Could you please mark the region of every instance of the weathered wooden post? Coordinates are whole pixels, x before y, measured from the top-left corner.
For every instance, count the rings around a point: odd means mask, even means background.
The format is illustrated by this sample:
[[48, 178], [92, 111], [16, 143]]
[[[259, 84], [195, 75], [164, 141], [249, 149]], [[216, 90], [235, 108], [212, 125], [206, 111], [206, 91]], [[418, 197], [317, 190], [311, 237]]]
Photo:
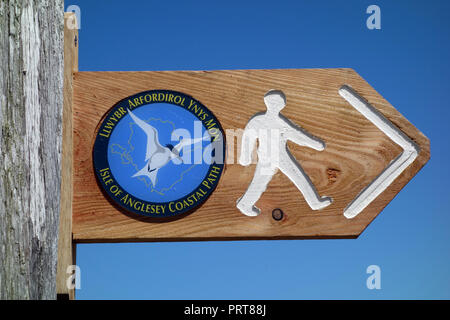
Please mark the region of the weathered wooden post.
[[56, 295], [55, 279], [56, 275], [58, 230], [59, 222], [61, 173], [61, 147], [63, 96], [63, 0], [13, 0], [7, 1], [1, 0], [0, 5], [0, 299], [54, 299]]

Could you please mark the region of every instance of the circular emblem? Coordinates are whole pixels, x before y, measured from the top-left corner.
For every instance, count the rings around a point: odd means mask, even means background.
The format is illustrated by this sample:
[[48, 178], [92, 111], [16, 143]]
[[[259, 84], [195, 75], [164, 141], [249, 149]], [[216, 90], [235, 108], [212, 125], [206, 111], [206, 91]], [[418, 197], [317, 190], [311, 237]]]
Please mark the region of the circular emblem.
[[208, 198], [217, 185], [224, 167], [225, 147], [223, 129], [215, 116], [202, 103], [183, 93], [167, 90], [153, 90], [136, 94], [120, 101], [107, 113], [98, 129], [93, 152], [94, 170], [101, 186], [113, 201], [128, 211], [151, 217], [169, 217], [178, 215], [196, 208]]

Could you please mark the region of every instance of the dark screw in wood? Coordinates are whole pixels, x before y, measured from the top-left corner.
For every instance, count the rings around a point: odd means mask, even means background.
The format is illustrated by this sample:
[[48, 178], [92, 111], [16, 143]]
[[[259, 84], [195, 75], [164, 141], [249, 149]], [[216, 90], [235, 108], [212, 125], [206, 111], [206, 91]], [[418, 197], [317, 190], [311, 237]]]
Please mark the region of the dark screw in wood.
[[284, 214], [282, 210], [277, 208], [272, 211], [272, 216], [274, 220], [279, 221], [283, 219]]

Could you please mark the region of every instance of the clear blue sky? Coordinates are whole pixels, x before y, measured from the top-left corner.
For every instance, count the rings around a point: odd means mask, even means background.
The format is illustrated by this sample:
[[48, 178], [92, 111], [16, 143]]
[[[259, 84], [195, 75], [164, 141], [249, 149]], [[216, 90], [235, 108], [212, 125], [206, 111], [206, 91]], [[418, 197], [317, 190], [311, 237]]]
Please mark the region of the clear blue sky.
[[[77, 247], [77, 262], [81, 269], [82, 288], [76, 292], [78, 299], [411, 299], [450, 298], [450, 265], [449, 128], [450, 110], [448, 95], [450, 91], [450, 1], [148, 1], [66, 1], [65, 5], [76, 4], [81, 8], [79, 71], [200, 70], [258, 68], [325, 68], [352, 67], [431, 140], [431, 160], [384, 210], [357, 240], [242, 241], [220, 242], [114, 244], [84, 244]], [[365, 9], [373, 3], [381, 7], [382, 30], [367, 30]], [[381, 290], [367, 290], [366, 285], [366, 267], [372, 264], [381, 266]]]

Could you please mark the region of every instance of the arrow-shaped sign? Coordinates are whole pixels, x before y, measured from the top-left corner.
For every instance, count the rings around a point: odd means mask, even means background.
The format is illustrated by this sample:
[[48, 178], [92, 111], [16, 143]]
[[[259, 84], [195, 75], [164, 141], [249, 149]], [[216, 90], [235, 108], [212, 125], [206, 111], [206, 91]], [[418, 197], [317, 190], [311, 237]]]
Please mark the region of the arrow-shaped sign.
[[[79, 72], [74, 75], [74, 170], [73, 235], [76, 242], [115, 241], [220, 240], [235, 239], [350, 238], [358, 236], [376, 216], [429, 159], [429, 141], [352, 69], [293, 69], [285, 70], [184, 71], [162, 72]], [[207, 130], [223, 128], [226, 151], [224, 167], [210, 169], [203, 180], [210, 180], [197, 188], [198, 194], [180, 199], [163, 195], [165, 183], [179, 190], [203, 177], [201, 168], [190, 176], [191, 169], [178, 172], [173, 162], [188, 166], [187, 152], [175, 147], [180, 141], [167, 142], [164, 130], [177, 130], [177, 111], [166, 104], [183, 108], [201, 120]], [[109, 155], [96, 153], [98, 159], [103, 159], [96, 177], [92, 157], [94, 138], [98, 134], [109, 140], [111, 136], [118, 141], [109, 152], [108, 144], [101, 144]], [[143, 130], [137, 130], [129, 111], [147, 128], [147, 142], [150, 135], [160, 151], [141, 151], [134, 135], [143, 134]], [[120, 175], [129, 171], [131, 176], [147, 168], [149, 173], [129, 180], [131, 185], [119, 185]], [[152, 206], [145, 187], [162, 199]], [[119, 174], [108, 167], [108, 158], [117, 159]], [[149, 117], [144, 106], [152, 104], [158, 111]], [[153, 154], [157, 154], [164, 165], [156, 168]], [[146, 176], [154, 175], [158, 168], [158, 181], [145, 180]], [[210, 142], [214, 142], [220, 130], [212, 130]], [[195, 208], [190, 204], [203, 196], [207, 194]], [[264, 141], [277, 142], [265, 149]], [[211, 151], [212, 143], [205, 143], [203, 147]], [[188, 141], [205, 141], [203, 136]], [[214, 126], [212, 120], [214, 116], [220, 126]], [[143, 217], [146, 212], [153, 212], [151, 217]], [[171, 209], [172, 219], [165, 216]], [[120, 120], [126, 124], [117, 129]], [[184, 119], [182, 130], [188, 128]], [[134, 206], [132, 212], [126, 206]], [[266, 129], [272, 133], [264, 135]], [[126, 135], [121, 141], [120, 134]]]

